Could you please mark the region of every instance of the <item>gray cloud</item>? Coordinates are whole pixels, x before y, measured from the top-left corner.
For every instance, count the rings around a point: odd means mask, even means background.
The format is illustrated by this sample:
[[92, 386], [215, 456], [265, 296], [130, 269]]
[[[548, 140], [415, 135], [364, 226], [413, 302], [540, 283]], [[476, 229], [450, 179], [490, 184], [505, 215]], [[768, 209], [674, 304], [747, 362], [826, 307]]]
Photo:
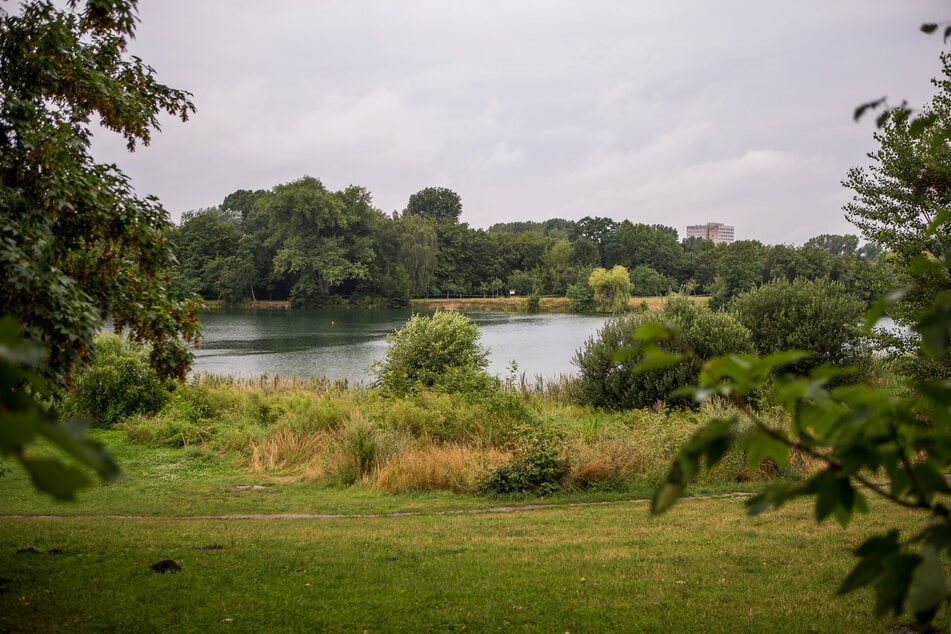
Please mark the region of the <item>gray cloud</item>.
[[887, 94], [919, 106], [930, 96], [929, 78], [939, 72], [940, 39], [916, 32], [920, 22], [946, 18], [938, 1], [896, 3], [838, 2], [765, 3], [748, 0], [658, 2], [450, 2], [438, 1], [284, 2], [143, 0], [138, 38], [129, 49], [155, 67], [161, 81], [193, 92], [199, 113], [186, 126], [169, 120], [151, 146], [128, 156], [120, 140], [97, 135], [96, 157], [120, 164], [143, 194], [156, 194], [175, 217], [187, 209], [213, 205], [238, 188], [265, 188], [309, 174], [332, 188], [363, 184], [385, 212], [401, 209], [411, 193], [430, 185], [450, 186], [464, 198], [463, 220], [476, 227], [509, 220], [598, 215], [676, 226], [716, 220], [735, 224], [738, 236], [773, 242], [801, 242], [818, 233], [855, 231], [842, 217], [841, 206], [849, 198], [839, 181], [874, 148], [871, 121], [853, 124], [850, 113], [858, 103]]

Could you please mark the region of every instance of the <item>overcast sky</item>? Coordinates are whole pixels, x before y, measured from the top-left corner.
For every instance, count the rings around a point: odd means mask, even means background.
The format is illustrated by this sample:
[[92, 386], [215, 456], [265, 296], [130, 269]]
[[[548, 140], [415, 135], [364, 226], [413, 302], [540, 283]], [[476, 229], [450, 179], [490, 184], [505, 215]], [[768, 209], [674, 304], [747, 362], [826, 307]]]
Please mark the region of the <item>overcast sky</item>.
[[140, 0], [140, 27], [129, 50], [157, 69], [159, 81], [192, 92], [198, 111], [186, 125], [169, 119], [149, 147], [128, 155], [121, 140], [103, 132], [95, 137], [96, 158], [116, 163], [131, 176], [139, 195], [157, 195], [176, 221], [183, 211], [216, 205], [236, 189], [267, 189], [309, 174], [333, 190], [359, 184], [371, 192], [376, 206], [387, 213], [403, 209], [410, 195], [427, 186], [447, 186], [463, 197], [463, 221], [477, 228], [504, 221], [601, 216], [674, 226], [683, 238], [686, 225], [717, 221], [735, 225], [737, 237], [797, 245], [819, 233], [858, 233], [844, 220], [841, 207], [851, 196], [840, 184], [849, 167], [866, 163], [865, 154], [875, 149], [873, 118], [854, 123], [851, 115], [857, 104], [886, 95], [895, 103], [925, 104], [933, 92], [929, 80], [940, 72], [941, 37], [919, 33], [920, 23], [950, 18], [946, 1], [817, 0], [768, 2], [762, 0], [598, 1], [438, 0], [364, 1]]

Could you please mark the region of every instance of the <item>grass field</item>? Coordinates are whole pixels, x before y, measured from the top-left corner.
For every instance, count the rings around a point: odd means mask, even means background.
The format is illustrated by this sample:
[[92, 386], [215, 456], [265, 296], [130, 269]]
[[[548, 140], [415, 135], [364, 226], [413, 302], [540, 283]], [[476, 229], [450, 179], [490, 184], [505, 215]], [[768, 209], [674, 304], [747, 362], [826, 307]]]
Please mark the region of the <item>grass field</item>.
[[[22, 474], [10, 465], [0, 483], [0, 631], [211, 631], [446, 632], [450, 631], [623, 632], [886, 632], [893, 622], [873, 618], [870, 591], [837, 598], [834, 590], [853, 562], [851, 551], [867, 534], [893, 522], [913, 531], [913, 520], [878, 503], [846, 531], [834, 525], [816, 526], [806, 503], [754, 519], [744, 517], [741, 498], [725, 497], [686, 500], [663, 518], [650, 517], [645, 501], [588, 497], [513, 501], [443, 493], [391, 495], [359, 487], [320, 487], [299, 482], [279, 484], [252, 476], [236, 462], [200, 450], [131, 445], [117, 432], [97, 432], [124, 466], [123, 481], [89, 490], [74, 505], [55, 504], [35, 495]], [[225, 515], [307, 513], [307, 519], [228, 519]], [[167, 558], [180, 564], [182, 572], [156, 575], [149, 566]], [[937, 624], [947, 628], [951, 621], [942, 613]]]

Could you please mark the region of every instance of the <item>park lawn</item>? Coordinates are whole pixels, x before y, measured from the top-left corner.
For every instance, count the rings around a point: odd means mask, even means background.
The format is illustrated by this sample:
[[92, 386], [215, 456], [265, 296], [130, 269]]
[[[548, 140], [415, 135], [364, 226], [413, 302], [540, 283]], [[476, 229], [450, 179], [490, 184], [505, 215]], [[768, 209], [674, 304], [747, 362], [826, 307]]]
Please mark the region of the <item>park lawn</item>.
[[[687, 499], [664, 517], [651, 517], [643, 500], [624, 500], [587, 504], [579, 502], [483, 513], [465, 511], [499, 506], [505, 501], [447, 494], [387, 495], [355, 488], [323, 488], [298, 484], [237, 491], [234, 484], [259, 484], [229, 460], [186, 449], [158, 449], [132, 445], [104, 435], [126, 472], [126, 480], [91, 490], [72, 506], [41, 501], [15, 468], [0, 481], [0, 631], [210, 631], [305, 631], [378, 632], [505, 631], [860, 632], [885, 631], [895, 619], [875, 620], [869, 590], [837, 599], [835, 588], [854, 562], [851, 551], [868, 534], [892, 524], [914, 531], [915, 519], [873, 500], [871, 515], [858, 518], [847, 531], [833, 524], [816, 525], [807, 502], [752, 519], [745, 517], [740, 497]], [[335, 518], [225, 519], [211, 516], [246, 513], [335, 513]], [[168, 558], [181, 565], [181, 573], [155, 574], [149, 565]], [[951, 622], [943, 613], [937, 623], [947, 629]]]

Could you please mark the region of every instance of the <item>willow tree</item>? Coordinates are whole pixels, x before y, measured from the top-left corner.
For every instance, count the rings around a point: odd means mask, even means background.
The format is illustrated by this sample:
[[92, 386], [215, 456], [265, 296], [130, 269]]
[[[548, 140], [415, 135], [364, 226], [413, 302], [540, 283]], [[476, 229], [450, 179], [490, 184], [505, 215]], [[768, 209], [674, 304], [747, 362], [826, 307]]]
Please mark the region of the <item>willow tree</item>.
[[614, 313], [623, 312], [627, 306], [632, 288], [631, 279], [627, 269], [619, 265], [615, 265], [612, 269], [598, 268], [591, 272], [588, 280], [589, 286], [592, 288], [599, 312]]

